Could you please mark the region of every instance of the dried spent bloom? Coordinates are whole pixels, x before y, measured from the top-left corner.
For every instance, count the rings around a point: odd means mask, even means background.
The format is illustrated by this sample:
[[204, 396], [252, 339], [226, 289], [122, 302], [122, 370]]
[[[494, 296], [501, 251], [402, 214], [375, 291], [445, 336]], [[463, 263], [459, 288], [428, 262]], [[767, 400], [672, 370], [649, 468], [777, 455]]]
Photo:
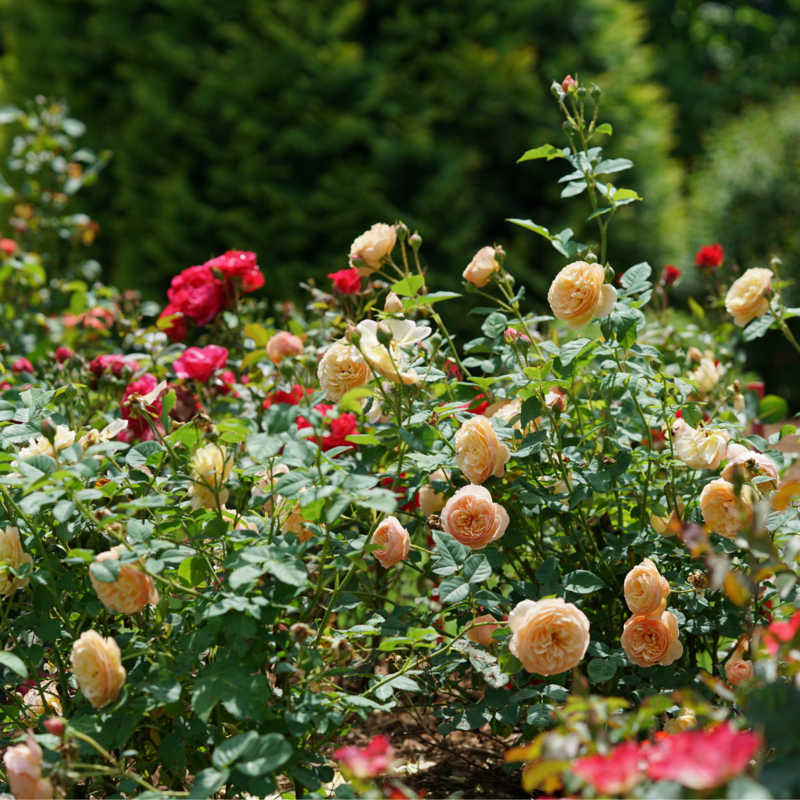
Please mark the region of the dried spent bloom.
[[22, 700], [25, 710], [20, 713], [20, 719], [34, 721], [46, 713], [58, 716], [63, 716], [63, 709], [61, 700], [55, 688], [55, 683], [48, 685], [44, 684], [41, 694], [37, 687], [33, 687], [24, 694]]
[[468, 485], [457, 491], [447, 502], [442, 510], [441, 519], [443, 530], [462, 544], [476, 550], [482, 549], [503, 536], [509, 524], [509, 516], [501, 505], [494, 503], [490, 492], [482, 486]]
[[455, 434], [456, 463], [462, 472], [472, 484], [481, 484], [493, 476], [502, 477], [505, 473], [505, 465], [510, 457], [510, 450], [506, 444], [500, 442], [490, 421], [481, 416], [474, 416], [463, 424]]
[[197, 450], [192, 458], [190, 463], [192, 484], [189, 488], [188, 493], [192, 509], [205, 508], [215, 508], [221, 506], [227, 502], [229, 492], [225, 486], [230, 476], [233, 466], [233, 459], [229, 456], [225, 447], [215, 443], [211, 443]]
[[738, 532], [752, 521], [755, 495], [751, 487], [747, 485], [742, 486], [739, 498], [736, 497], [734, 485], [723, 479], [716, 479], [707, 484], [703, 489], [700, 495], [699, 502], [704, 521], [712, 531], [730, 539], [735, 539]]
[[463, 273], [463, 279], [472, 284], [478, 288], [483, 288], [489, 281], [492, 275], [501, 268], [496, 257], [496, 252], [494, 248], [489, 246], [485, 246], [479, 250], [465, 269]]
[[0, 596], [9, 597], [19, 588], [25, 587], [29, 583], [29, 578], [18, 578], [12, 574], [11, 569], [18, 571], [26, 564], [33, 566], [32, 556], [23, 550], [18, 527], [6, 526], [5, 529], [0, 529]]
[[658, 611], [663, 612], [666, 605], [666, 599], [670, 592], [669, 584], [660, 574], [657, 567], [651, 560], [646, 558], [628, 573], [624, 582], [624, 596], [629, 609], [634, 614], [653, 614]]
[[509, 643], [510, 652], [521, 661], [526, 671], [544, 676], [558, 674], [573, 668], [583, 659], [590, 641], [588, 618], [580, 609], [560, 598], [553, 598], [536, 601], [522, 600], [510, 613], [508, 623], [513, 635]]
[[83, 695], [94, 708], [101, 708], [116, 700], [128, 674], [121, 664], [121, 653], [119, 647], [112, 637], [104, 638], [92, 630], [86, 630], [73, 645], [70, 663]]
[[350, 248], [350, 266], [357, 269], [362, 276], [368, 276], [380, 267], [383, 260], [390, 255], [396, 243], [397, 235], [395, 227], [384, 223], [376, 223], [367, 231], [355, 239]]
[[648, 667], [656, 665], [669, 666], [683, 654], [683, 646], [679, 639], [678, 620], [672, 612], [664, 611], [661, 613], [657, 612], [651, 615], [634, 615], [625, 623], [620, 643], [630, 661], [640, 667]]
[[33, 731], [28, 730], [25, 744], [16, 745], [8, 748], [4, 754], [3, 760], [9, 787], [14, 797], [20, 800], [52, 800], [54, 792], [50, 781], [42, 776], [42, 766], [43, 752], [40, 746], [36, 743]]
[[743, 327], [754, 319], [762, 317], [769, 309], [769, 301], [767, 297], [771, 289], [772, 270], [764, 268], [751, 268], [735, 281], [728, 290], [725, 300], [726, 311], [733, 316], [734, 324], [738, 327]]
[[384, 568], [388, 568], [407, 558], [410, 550], [410, 537], [408, 532], [394, 516], [388, 516], [380, 523], [372, 536], [371, 543], [383, 545], [378, 549], [371, 552]]
[[727, 431], [721, 429], [701, 428], [695, 429], [686, 424], [682, 431], [674, 440], [675, 455], [688, 466], [693, 469], [701, 469], [716, 470], [726, 455], [730, 436]]
[[[139, 613], [148, 604], [157, 605], [159, 598], [153, 579], [139, 568], [138, 564], [127, 563], [121, 566], [116, 580], [108, 582], [101, 581], [90, 571], [90, 580], [95, 591], [102, 603], [110, 612], [128, 615]], [[121, 553], [127, 550], [122, 544], [96, 556], [96, 561], [119, 560]]]
[[337, 403], [347, 392], [368, 384], [372, 375], [368, 364], [364, 362], [356, 348], [344, 342], [339, 341], [332, 344], [322, 357], [319, 363], [317, 372], [321, 389], [327, 392], [327, 398]]

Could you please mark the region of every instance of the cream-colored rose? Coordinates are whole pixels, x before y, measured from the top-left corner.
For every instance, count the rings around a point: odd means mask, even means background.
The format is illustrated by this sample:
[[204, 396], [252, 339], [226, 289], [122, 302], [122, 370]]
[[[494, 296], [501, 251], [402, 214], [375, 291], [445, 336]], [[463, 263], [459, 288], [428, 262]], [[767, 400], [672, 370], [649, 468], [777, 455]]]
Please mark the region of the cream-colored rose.
[[364, 361], [356, 348], [343, 342], [335, 342], [325, 353], [319, 363], [317, 372], [320, 383], [320, 388], [325, 391], [329, 400], [337, 402], [348, 392], [367, 384], [371, 377], [371, 372], [368, 364]]
[[472, 627], [466, 632], [466, 637], [475, 643], [488, 647], [495, 642], [492, 634], [497, 628], [501, 627], [492, 615], [486, 614], [474, 618]]
[[672, 735], [691, 729], [696, 728], [697, 724], [696, 714], [692, 709], [686, 708], [682, 708], [675, 719], [668, 719], [664, 725], [665, 732]]
[[71, 431], [67, 426], [57, 425], [52, 444], [44, 435], [41, 435], [30, 439], [28, 446], [19, 450], [19, 457], [23, 459], [36, 455], [46, 455], [55, 458], [58, 452], [74, 444], [76, 436], [75, 432]]
[[402, 526], [397, 518], [393, 516], [389, 516], [380, 523], [372, 536], [371, 543], [383, 545], [378, 549], [372, 552], [384, 568], [388, 568], [407, 558], [410, 551], [410, 537], [407, 530]]
[[229, 496], [229, 491], [225, 486], [230, 476], [233, 466], [233, 460], [228, 454], [225, 446], [213, 443], [200, 448], [196, 451], [190, 463], [192, 483], [188, 491], [192, 510], [202, 508], [216, 508], [226, 503]]
[[509, 523], [508, 514], [502, 506], [494, 502], [489, 491], [482, 486], [470, 485], [460, 489], [447, 502], [442, 511], [441, 518], [443, 530], [462, 544], [477, 550], [485, 548], [489, 544], [503, 536]]
[[548, 294], [548, 301], [555, 317], [567, 322], [571, 328], [579, 329], [585, 326], [595, 317], [599, 318], [610, 314], [616, 300], [616, 291], [613, 286], [604, 283], [604, 268], [598, 264], [590, 264], [581, 261], [570, 264], [562, 269], [551, 284]]
[[3, 757], [9, 787], [14, 797], [18, 800], [51, 800], [54, 796], [53, 788], [49, 780], [42, 776], [42, 764], [43, 752], [40, 746], [36, 743], [33, 731], [28, 730], [25, 744], [16, 745], [8, 748]]
[[48, 686], [44, 683], [41, 694], [37, 687], [33, 687], [24, 694], [22, 700], [25, 710], [20, 713], [20, 719], [34, 721], [39, 717], [46, 713], [56, 716], [63, 716], [63, 709], [61, 701], [53, 683]]
[[86, 630], [73, 645], [70, 662], [80, 688], [84, 696], [94, 708], [101, 708], [116, 700], [125, 681], [126, 672], [121, 663], [121, 651], [112, 637], [104, 638], [92, 630]]
[[523, 600], [510, 613], [508, 623], [513, 635], [509, 643], [510, 652], [521, 661], [526, 671], [544, 676], [558, 674], [573, 668], [583, 659], [590, 641], [588, 617], [579, 609], [559, 597], [537, 601]]
[[[496, 417], [503, 420], [517, 430], [522, 430], [520, 417], [522, 405], [522, 398], [518, 396], [511, 400], [505, 400], [488, 407], [483, 415], [487, 418], [492, 418]], [[538, 417], [526, 427], [524, 433], [528, 433], [538, 428], [541, 422], [541, 417]]]
[[778, 466], [768, 457], [755, 451], [746, 451], [730, 459], [721, 474], [721, 478], [733, 483], [734, 473], [738, 472], [741, 476], [741, 480], [749, 482], [758, 477], [766, 477], [773, 478], [771, 482], [763, 481], [758, 484], [759, 490], [763, 492], [774, 490], [777, 486], [779, 479]]
[[703, 357], [691, 375], [691, 378], [698, 382], [698, 394], [701, 399], [705, 399], [714, 389], [718, 385], [725, 373], [725, 368], [720, 364], [716, 363], [713, 358]]
[[358, 269], [360, 276], [367, 276], [379, 268], [384, 259], [389, 256], [395, 245], [397, 236], [395, 227], [384, 223], [376, 223], [367, 231], [355, 239], [350, 249], [350, 266]]
[[659, 517], [655, 515], [651, 515], [650, 519], [651, 525], [655, 531], [666, 538], [674, 537], [676, 535], [678, 523], [684, 518], [684, 513], [685, 505], [680, 496], [677, 500], [677, 510], [674, 510], [669, 517]]
[[[447, 501], [444, 493], [437, 493], [431, 484], [426, 484], [419, 488], [418, 495], [420, 510], [425, 518], [437, 513], [443, 509]], [[442, 469], [438, 469], [430, 477], [431, 483], [436, 482], [447, 482], [449, 479], [448, 473]]]
[[[90, 572], [89, 576], [93, 587], [100, 600], [110, 612], [130, 615], [141, 612], [147, 604], [157, 605], [159, 598], [153, 579], [142, 571], [136, 564], [124, 564], [120, 569], [117, 579], [112, 582], [103, 582], [99, 580]], [[119, 560], [121, 552], [126, 549], [121, 545], [99, 554], [95, 559], [99, 562], [110, 560]]]
[[499, 270], [500, 266], [496, 258], [496, 252], [494, 248], [489, 246], [485, 246], [478, 251], [464, 271], [463, 278], [468, 282], [474, 285], [478, 288], [483, 288], [489, 281], [493, 273]]
[[505, 474], [505, 465], [510, 457], [510, 451], [506, 444], [499, 441], [490, 421], [481, 416], [473, 416], [460, 427], [455, 436], [456, 461], [459, 468], [472, 484], [481, 484], [492, 476], [501, 477]]
[[[109, 441], [114, 438], [120, 433], [128, 427], [128, 420], [122, 419], [117, 419], [108, 425], [101, 431], [97, 431], [96, 429], [92, 429], [79, 440], [81, 447], [85, 450], [94, 445]], [[96, 457], [101, 459], [101, 456]]]
[[738, 457], [744, 453], [749, 452], [748, 448], [738, 443], [732, 442], [728, 444], [728, 447], [726, 453], [726, 459], [730, 461]]
[[712, 531], [730, 539], [735, 539], [737, 532], [752, 520], [754, 496], [753, 490], [747, 485], [742, 486], [740, 496], [737, 501], [733, 484], [723, 479], [715, 479], [705, 486], [700, 494], [699, 503], [704, 520]]
[[669, 666], [683, 654], [683, 646], [679, 639], [677, 619], [671, 611], [650, 615], [634, 615], [625, 623], [620, 643], [630, 661], [640, 667], [648, 667], [656, 665]]
[[734, 324], [739, 327], [743, 327], [753, 319], [762, 317], [769, 309], [769, 301], [766, 296], [770, 291], [771, 287], [772, 271], [765, 268], [750, 268], [733, 283], [726, 295], [725, 304], [726, 309], [733, 317]]
[[0, 596], [9, 597], [19, 588], [26, 586], [30, 578], [19, 579], [11, 573], [10, 569], [19, 570], [25, 564], [34, 564], [31, 556], [23, 550], [19, 532], [16, 527], [6, 526], [5, 530], [0, 529]]
[[694, 429], [687, 424], [682, 432], [674, 441], [675, 455], [690, 468], [716, 470], [726, 455], [729, 439], [729, 435], [726, 430], [703, 428]]
[[666, 599], [670, 593], [669, 583], [660, 574], [656, 566], [650, 559], [646, 558], [628, 573], [624, 582], [624, 594], [627, 605], [632, 613], [645, 615], [663, 612], [666, 604]]
[[299, 337], [284, 331], [279, 331], [268, 340], [266, 347], [266, 353], [268, 358], [276, 365], [280, 363], [285, 358], [302, 355], [303, 351], [303, 342]]
[[359, 336], [359, 347], [364, 359], [370, 364], [375, 371], [393, 383], [414, 384], [419, 383], [419, 378], [414, 370], [404, 370], [404, 349], [412, 347], [427, 338], [431, 333], [430, 327], [423, 325], [417, 326], [414, 321], [396, 318], [387, 318], [381, 324], [386, 326], [391, 334], [391, 340], [387, 346], [378, 340], [378, 323], [373, 320], [364, 320], [357, 325]]

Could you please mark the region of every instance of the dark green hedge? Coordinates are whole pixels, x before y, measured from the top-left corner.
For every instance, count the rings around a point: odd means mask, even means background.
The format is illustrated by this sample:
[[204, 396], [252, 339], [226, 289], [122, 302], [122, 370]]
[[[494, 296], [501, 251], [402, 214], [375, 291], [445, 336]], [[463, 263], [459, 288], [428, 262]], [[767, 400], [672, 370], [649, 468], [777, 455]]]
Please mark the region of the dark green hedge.
[[[648, 28], [637, 5], [620, 0], [284, 0], [6, 0], [1, 29], [6, 50], [5, 94], [12, 102], [38, 93], [65, 97], [88, 127], [87, 144], [114, 150], [113, 164], [87, 195], [88, 209], [103, 226], [96, 253], [116, 283], [158, 294], [175, 272], [231, 247], [257, 250], [273, 298], [291, 294], [300, 279], [344, 267], [350, 241], [374, 222], [402, 219], [420, 230], [433, 272], [459, 273], [477, 248], [497, 240], [511, 249], [510, 268], [540, 289], [563, 260], [543, 239], [503, 222], [506, 217], [529, 217], [546, 226], [566, 226], [565, 205], [541, 183], [552, 163], [514, 164], [523, 151], [547, 140], [562, 145], [549, 84], [569, 72], [593, 79], [604, 88], [605, 115], [617, 132], [609, 148], [637, 162], [625, 181], [645, 197], [646, 205], [627, 209], [609, 256], [618, 264], [659, 255], [680, 176], [669, 160], [673, 114], [651, 76], [654, 55], [640, 43]], [[585, 225], [580, 216], [571, 221], [579, 234]]]

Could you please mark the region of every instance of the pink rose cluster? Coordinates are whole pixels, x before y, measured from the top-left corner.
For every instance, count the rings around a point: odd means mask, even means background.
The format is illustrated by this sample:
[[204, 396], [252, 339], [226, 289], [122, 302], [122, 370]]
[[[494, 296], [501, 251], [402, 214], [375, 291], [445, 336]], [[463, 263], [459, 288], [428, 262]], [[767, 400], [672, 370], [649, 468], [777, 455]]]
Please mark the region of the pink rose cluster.
[[164, 330], [173, 341], [184, 341], [188, 334], [188, 319], [202, 327], [207, 325], [216, 315], [234, 303], [238, 294], [252, 292], [264, 285], [264, 276], [257, 264], [256, 254], [251, 252], [231, 250], [200, 265], [189, 267], [173, 278], [168, 294], [169, 303], [160, 314], [160, 319], [168, 320], [165, 324]]

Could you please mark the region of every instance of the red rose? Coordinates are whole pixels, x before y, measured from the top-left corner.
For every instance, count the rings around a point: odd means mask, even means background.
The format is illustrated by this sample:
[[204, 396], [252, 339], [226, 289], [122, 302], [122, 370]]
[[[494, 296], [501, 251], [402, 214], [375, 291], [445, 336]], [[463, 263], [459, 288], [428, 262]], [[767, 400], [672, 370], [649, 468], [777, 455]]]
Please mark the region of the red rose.
[[724, 251], [721, 244], [717, 243], [713, 245], [701, 247], [697, 252], [695, 261], [695, 265], [700, 268], [713, 270], [718, 268], [724, 262]]
[[12, 371], [15, 373], [20, 373], [24, 372], [33, 373], [34, 371], [34, 367], [28, 359], [23, 357], [14, 362], [12, 366]]
[[[158, 384], [157, 379], [151, 373], [147, 373], [140, 378], [130, 383], [126, 388], [123, 395], [121, 407], [121, 418], [128, 420], [128, 428], [117, 437], [124, 441], [130, 441], [134, 439], [149, 440], [154, 438], [153, 432], [147, 421], [140, 416], [132, 416], [130, 407], [126, 403], [129, 397], [135, 393], [143, 396], [154, 390]], [[162, 403], [160, 399], [145, 407], [146, 411], [155, 421], [160, 419], [162, 411]], [[156, 422], [157, 426], [161, 424]]]
[[[322, 442], [316, 436], [308, 438], [319, 446], [324, 451], [341, 446], [352, 446], [351, 442], [346, 441], [346, 437], [355, 433], [357, 429], [357, 419], [355, 415], [348, 413], [341, 414], [335, 419], [328, 418], [327, 413], [335, 406], [323, 404], [317, 404], [314, 408], [323, 416], [322, 431]], [[311, 423], [304, 416], [298, 416], [297, 421], [298, 430], [311, 427]]]
[[17, 243], [13, 240], [6, 238], [0, 238], [0, 250], [8, 255], [12, 255], [17, 251], [18, 247]]
[[462, 375], [460, 370], [456, 363], [448, 358], [444, 360], [443, 371], [448, 375], [458, 381], [462, 381]]
[[70, 348], [63, 346], [60, 347], [55, 350], [55, 358], [58, 363], [63, 363], [69, 360], [74, 354]]
[[224, 280], [238, 280], [243, 290], [248, 293], [264, 286], [265, 279], [258, 266], [256, 254], [252, 252], [231, 250], [222, 255], [205, 262], [204, 266], [220, 271]]
[[226, 370], [217, 378], [216, 383], [218, 392], [223, 395], [229, 395], [232, 391], [237, 398], [239, 394], [235, 392], [236, 376], [231, 370]]
[[214, 276], [214, 272], [206, 265], [190, 267], [174, 277], [167, 295], [174, 310], [181, 312], [201, 326], [208, 324], [212, 319], [228, 305], [228, 299], [223, 282]]
[[159, 320], [164, 319], [171, 318], [167, 324], [161, 328], [167, 335], [172, 342], [184, 342], [188, 335], [188, 324], [186, 315], [176, 306], [170, 302], [163, 310], [159, 316]]
[[311, 389], [305, 389], [299, 385], [295, 384], [289, 392], [282, 390], [278, 390], [266, 398], [263, 404], [263, 408], [268, 408], [274, 404], [281, 404], [298, 405], [302, 399], [314, 391]]
[[671, 285], [681, 277], [681, 270], [672, 265], [666, 265], [664, 268], [661, 279], [662, 285], [667, 286]]
[[213, 373], [225, 367], [229, 351], [225, 348], [214, 345], [209, 345], [204, 348], [190, 347], [173, 363], [173, 368], [177, 376], [183, 379], [196, 380], [202, 383], [208, 382]]
[[347, 268], [327, 275], [333, 282], [336, 289], [343, 294], [349, 295], [357, 293], [361, 290], [361, 278], [357, 269], [353, 268]]
[[122, 355], [116, 354], [109, 354], [95, 357], [89, 364], [89, 369], [95, 376], [99, 377], [110, 370], [115, 377], [119, 377], [126, 366], [133, 372], [136, 372], [140, 367], [137, 361], [127, 360]]

